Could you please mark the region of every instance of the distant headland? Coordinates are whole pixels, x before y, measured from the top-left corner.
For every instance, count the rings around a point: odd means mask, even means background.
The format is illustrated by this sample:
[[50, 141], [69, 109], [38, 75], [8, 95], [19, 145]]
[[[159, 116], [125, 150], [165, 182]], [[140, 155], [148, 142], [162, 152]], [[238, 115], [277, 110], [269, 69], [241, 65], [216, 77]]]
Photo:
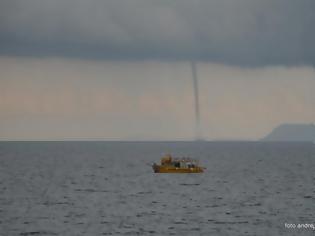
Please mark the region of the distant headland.
[[272, 130], [272, 132], [260, 140], [263, 141], [288, 141], [307, 142], [314, 142], [315, 140], [315, 125], [313, 124], [281, 124]]

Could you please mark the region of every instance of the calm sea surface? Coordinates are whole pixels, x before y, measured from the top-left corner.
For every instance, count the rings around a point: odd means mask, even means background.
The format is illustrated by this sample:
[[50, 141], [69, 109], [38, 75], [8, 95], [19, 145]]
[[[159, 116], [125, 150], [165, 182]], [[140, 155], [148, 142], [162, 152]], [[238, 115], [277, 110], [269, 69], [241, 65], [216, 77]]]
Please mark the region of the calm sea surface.
[[[298, 224], [315, 224], [315, 145], [304, 143], [265, 143], [245, 142], [241, 143], [199, 142], [38, 142], [0, 142], [0, 236], [15, 235], [74, 235], [256, 235], [315, 235], [315, 229], [308, 225], [298, 229]], [[170, 153], [176, 156], [188, 156], [199, 159], [200, 163], [208, 169], [202, 174], [154, 174], [149, 164], [160, 161], [161, 154]], [[296, 224], [296, 228], [286, 228], [285, 223]]]

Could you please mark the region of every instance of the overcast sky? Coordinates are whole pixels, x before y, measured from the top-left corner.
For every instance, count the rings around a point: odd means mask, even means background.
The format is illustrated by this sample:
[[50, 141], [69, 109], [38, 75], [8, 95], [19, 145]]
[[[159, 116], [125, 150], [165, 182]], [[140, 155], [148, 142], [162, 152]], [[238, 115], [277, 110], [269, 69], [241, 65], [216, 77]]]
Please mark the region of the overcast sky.
[[194, 137], [194, 113], [191, 71], [188, 61], [196, 60], [200, 88], [201, 120], [204, 137], [208, 139], [257, 139], [270, 132], [272, 128], [281, 123], [314, 123], [315, 87], [315, 29], [315, 0], [172, 0], [88, 0], [1, 0], [0, 5], [0, 139], [125, 139], [129, 140], [162, 139], [190, 139]]
[[98, 0], [2, 0], [0, 4], [1, 19], [0, 21], [1, 49], [0, 53], [4, 55], [62, 56], [108, 59], [146, 59], [150, 58], [171, 59], [185, 59], [193, 57], [218, 62], [246, 66], [255, 66], [279, 64], [298, 65], [302, 64], [315, 65], [315, 33], [314, 29], [315, 17], [315, 0], [204, 0], [108, 0], [104, 1]]

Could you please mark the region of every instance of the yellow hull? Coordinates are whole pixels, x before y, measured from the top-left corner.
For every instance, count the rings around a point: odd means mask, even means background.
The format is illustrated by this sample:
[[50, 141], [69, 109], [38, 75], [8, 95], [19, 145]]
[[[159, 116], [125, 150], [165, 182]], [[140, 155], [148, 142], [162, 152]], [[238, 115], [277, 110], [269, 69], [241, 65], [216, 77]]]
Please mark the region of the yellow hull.
[[204, 172], [204, 168], [200, 167], [186, 168], [180, 168], [171, 166], [167, 166], [155, 165], [153, 167], [154, 172], [157, 173], [202, 173]]

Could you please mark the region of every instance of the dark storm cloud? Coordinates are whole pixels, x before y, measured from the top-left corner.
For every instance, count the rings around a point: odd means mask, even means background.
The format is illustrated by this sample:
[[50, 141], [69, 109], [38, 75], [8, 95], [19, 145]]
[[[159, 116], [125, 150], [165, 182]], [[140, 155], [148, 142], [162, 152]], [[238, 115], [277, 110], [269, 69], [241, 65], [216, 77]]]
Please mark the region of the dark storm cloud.
[[290, 65], [315, 64], [315, 32], [314, 28], [315, 18], [315, 0], [219, 0], [207, 1], [175, 0], [171, 1], [163, 0], [54, 0], [5, 0], [0, 2], [0, 55], [58, 56], [109, 59], [160, 59], [181, 60], [194, 59], [246, 66], [259, 66], [279, 64]]

